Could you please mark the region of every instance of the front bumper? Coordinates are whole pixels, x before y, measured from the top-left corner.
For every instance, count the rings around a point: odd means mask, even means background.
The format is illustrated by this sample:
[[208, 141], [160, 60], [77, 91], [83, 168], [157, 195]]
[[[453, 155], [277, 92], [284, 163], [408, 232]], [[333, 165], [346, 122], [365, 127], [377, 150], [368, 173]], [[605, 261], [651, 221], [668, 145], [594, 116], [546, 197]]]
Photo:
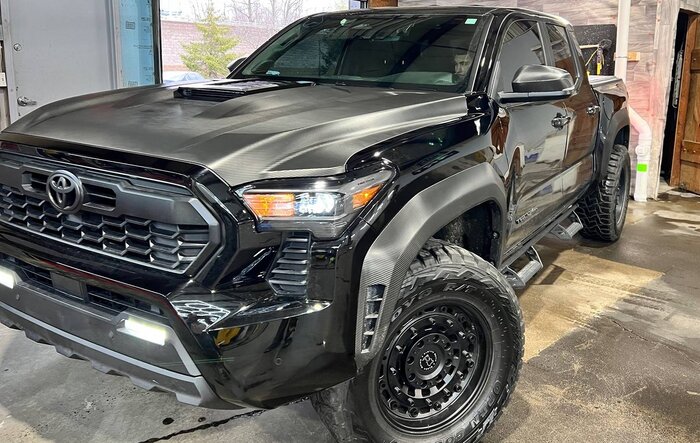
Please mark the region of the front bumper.
[[[0, 317], [5, 324], [26, 330], [28, 337], [54, 345], [63, 354], [89, 359], [97, 369], [129, 376], [138, 386], [172, 392], [183, 402], [206, 407], [235, 409], [240, 407], [273, 408], [350, 379], [357, 374], [354, 351], [360, 260], [374, 234], [366, 222], [359, 223], [344, 237], [335, 241], [309, 244], [304, 292], [296, 293], [268, 276], [285, 252], [288, 235], [277, 232], [257, 232], [253, 218], [231, 194], [227, 186], [210, 173], [187, 165], [160, 164], [165, 168], [153, 171], [152, 159], [131, 159], [141, 167], [112, 162], [112, 159], [86, 159], [73, 154], [17, 147], [31, 164], [34, 157], [57, 163], [57, 168], [96, 168], [137, 177], [158, 178], [187, 188], [217, 216], [222, 229], [222, 246], [210, 259], [185, 274], [177, 274], [76, 248], [0, 222], [0, 260], [10, 261], [9, 267], [28, 265], [35, 275], [23, 275], [24, 268], [15, 270], [18, 283], [12, 290], [0, 285]], [[154, 321], [167, 330], [168, 341], [161, 347], [119, 334], [125, 319], [131, 317]], [[183, 314], [182, 306], [213, 307], [227, 315], [212, 321], [209, 315]], [[104, 303], [93, 303], [92, 296], [104, 299], [105, 291], [113, 296]]]
[[[26, 284], [15, 274], [17, 283], [12, 290], [0, 285], [0, 322], [11, 328], [24, 330], [27, 337], [37, 342], [52, 345], [61, 354], [71, 358], [77, 358], [90, 361], [94, 369], [110, 374], [128, 376], [135, 385], [150, 391], [172, 392], [180, 402], [201, 407], [231, 409], [231, 405], [219, 399], [189, 356], [172, 328], [162, 325], [167, 332], [165, 346], [136, 343], [119, 330], [127, 316], [139, 318], [131, 314], [122, 314], [111, 318], [88, 307], [54, 297]], [[96, 343], [105, 340], [110, 341], [110, 348]], [[74, 334], [91, 335], [90, 340]], [[75, 331], [70, 333], [65, 330]]]
[[[238, 330], [236, 339], [225, 344], [216, 343], [219, 331], [199, 332], [176, 312], [172, 300], [162, 295], [82, 271], [67, 264], [72, 258], [62, 254], [57, 261], [49, 259], [50, 252], [35, 245], [26, 245], [22, 251], [8, 244], [0, 231], [0, 268], [13, 270], [15, 283], [12, 289], [0, 285], [0, 321], [8, 326], [24, 330], [30, 339], [55, 346], [59, 353], [88, 360], [99, 371], [127, 376], [138, 386], [146, 389], [170, 392], [181, 402], [202, 407], [221, 409], [236, 409], [244, 407], [273, 408], [342, 382], [354, 376], [357, 370], [353, 359], [354, 313], [351, 262], [355, 255], [344, 248], [335, 256], [342, 273], [334, 266], [316, 271], [317, 278], [310, 278], [310, 293], [327, 296], [330, 287], [333, 303], [327, 302], [322, 310], [292, 309], [282, 312], [279, 308], [251, 317], [231, 329]], [[62, 285], [70, 286], [70, 281], [113, 293], [116, 297], [129, 296], [148, 304], [114, 312], [61, 291]], [[167, 331], [164, 346], [140, 340], [120, 332], [129, 317], [154, 322]]]

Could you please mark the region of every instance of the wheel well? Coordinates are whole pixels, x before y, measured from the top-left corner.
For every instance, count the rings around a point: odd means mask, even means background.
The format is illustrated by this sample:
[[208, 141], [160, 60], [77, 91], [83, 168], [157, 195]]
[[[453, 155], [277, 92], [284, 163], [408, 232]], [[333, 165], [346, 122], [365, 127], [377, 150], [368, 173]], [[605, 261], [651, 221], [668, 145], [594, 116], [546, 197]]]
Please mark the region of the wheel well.
[[467, 211], [439, 230], [433, 237], [437, 239], [446, 241], [459, 246], [471, 252], [492, 263], [496, 263], [501, 237], [500, 229], [493, 228], [501, 226], [501, 215], [498, 206], [493, 202], [485, 202]]
[[616, 135], [614, 140], [614, 144], [625, 145], [623, 146], [629, 147], [630, 133], [630, 127], [628, 126], [624, 126], [626, 127], [621, 128]]

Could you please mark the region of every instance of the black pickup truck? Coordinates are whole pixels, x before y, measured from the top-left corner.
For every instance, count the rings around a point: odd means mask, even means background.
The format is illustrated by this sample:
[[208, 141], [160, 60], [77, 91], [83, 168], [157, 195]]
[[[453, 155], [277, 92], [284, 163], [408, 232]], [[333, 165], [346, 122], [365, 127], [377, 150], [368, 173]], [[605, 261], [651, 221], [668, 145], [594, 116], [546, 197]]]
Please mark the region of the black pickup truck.
[[124, 375], [143, 388], [171, 392], [182, 402], [212, 408], [274, 408], [308, 396], [337, 440], [469, 442], [478, 440], [498, 418], [514, 390], [523, 354], [523, 318], [514, 290], [523, 287], [543, 266], [533, 246], [547, 233], [570, 239], [577, 233], [606, 243], [618, 240], [624, 223], [630, 186], [629, 127], [625, 86], [616, 78], [588, 78], [572, 27], [560, 18], [525, 10], [462, 7], [452, 8], [367, 10], [309, 16], [287, 27], [245, 60], [236, 62], [228, 79], [173, 86], [148, 87], [93, 94], [47, 105], [12, 125], [0, 137], [0, 320], [68, 356], [88, 359], [97, 370]]

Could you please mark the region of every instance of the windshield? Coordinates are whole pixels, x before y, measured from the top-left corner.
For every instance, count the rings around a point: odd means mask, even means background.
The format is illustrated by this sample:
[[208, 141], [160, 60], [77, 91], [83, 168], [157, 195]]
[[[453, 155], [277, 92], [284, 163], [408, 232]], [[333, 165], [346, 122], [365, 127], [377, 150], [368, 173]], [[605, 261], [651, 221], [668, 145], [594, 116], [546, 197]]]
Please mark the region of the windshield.
[[480, 39], [483, 17], [466, 15], [458, 16], [408, 16], [404, 15], [348, 16], [331, 15], [309, 18], [289, 29], [255, 57], [247, 62], [241, 77], [253, 77], [295, 79], [346, 84], [373, 85], [387, 87], [417, 87], [441, 90], [457, 91], [464, 86], [472, 71]]

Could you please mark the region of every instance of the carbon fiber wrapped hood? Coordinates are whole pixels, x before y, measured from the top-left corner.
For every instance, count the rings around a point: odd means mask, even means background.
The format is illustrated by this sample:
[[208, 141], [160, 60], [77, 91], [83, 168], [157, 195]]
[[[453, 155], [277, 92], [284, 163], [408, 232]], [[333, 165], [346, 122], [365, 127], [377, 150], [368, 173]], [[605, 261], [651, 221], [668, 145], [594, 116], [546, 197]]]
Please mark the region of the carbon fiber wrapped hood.
[[347, 162], [352, 156], [376, 144], [417, 129], [462, 117], [468, 112], [464, 95], [449, 93], [324, 85], [288, 82], [266, 83], [252, 88], [230, 88], [222, 93], [222, 82], [241, 84], [233, 81], [219, 81], [182, 87], [146, 87], [94, 94], [64, 100], [42, 107], [9, 127], [6, 132], [39, 137], [96, 148], [143, 155], [201, 165], [210, 169], [232, 186], [269, 178], [322, 176], [344, 173]]

